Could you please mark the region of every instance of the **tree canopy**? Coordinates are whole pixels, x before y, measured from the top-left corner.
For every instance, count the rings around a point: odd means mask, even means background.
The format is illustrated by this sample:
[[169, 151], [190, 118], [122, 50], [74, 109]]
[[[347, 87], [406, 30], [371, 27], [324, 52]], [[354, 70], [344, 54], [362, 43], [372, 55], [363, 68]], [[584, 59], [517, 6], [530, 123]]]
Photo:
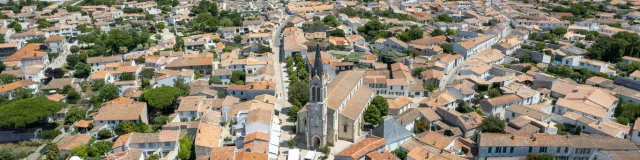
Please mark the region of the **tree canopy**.
[[505, 126], [505, 122], [498, 117], [494, 116], [491, 116], [484, 119], [481, 125], [481, 131], [484, 133], [504, 133]]
[[604, 61], [609, 62], [616, 62], [620, 61], [623, 56], [640, 57], [640, 38], [639, 34], [622, 31], [615, 34], [610, 38], [606, 36], [598, 37], [595, 43], [588, 49], [587, 56], [591, 59]]
[[184, 92], [180, 89], [175, 87], [167, 86], [161, 86], [163, 87], [153, 88], [155, 89], [150, 89], [144, 92], [142, 96], [142, 99], [148, 103], [148, 105], [156, 109], [163, 109], [167, 107], [172, 104], [175, 99], [179, 96]]
[[52, 115], [61, 109], [63, 105], [57, 102], [49, 100], [44, 97], [34, 97], [36, 98], [31, 98], [19, 100], [15, 101], [3, 106], [0, 106], [0, 117], [4, 117], [0, 121], [0, 127], [23, 127], [32, 123], [36, 122]]
[[389, 65], [397, 62], [397, 55], [393, 52], [389, 50], [381, 50], [379, 54], [378, 55], [380, 60], [384, 63]]
[[388, 114], [388, 110], [389, 106], [387, 101], [384, 97], [380, 96], [375, 96], [371, 102], [371, 105], [376, 106], [379, 111], [381, 114], [381, 116], [386, 116]]
[[369, 105], [369, 106], [365, 111], [364, 116], [365, 122], [369, 123], [373, 125], [377, 125], [382, 122], [382, 116], [380, 112], [377, 108], [377, 107], [373, 105]]
[[109, 101], [115, 99], [119, 97], [119, 88], [112, 84], [107, 84], [105, 85], [99, 89], [99, 93], [98, 95], [101, 101], [104, 102]]

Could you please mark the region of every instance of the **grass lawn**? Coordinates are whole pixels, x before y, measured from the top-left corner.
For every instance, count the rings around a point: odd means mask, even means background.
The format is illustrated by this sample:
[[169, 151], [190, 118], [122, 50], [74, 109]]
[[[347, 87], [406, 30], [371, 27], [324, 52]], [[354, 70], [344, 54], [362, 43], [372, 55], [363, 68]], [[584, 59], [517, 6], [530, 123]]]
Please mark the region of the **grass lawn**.
[[354, 58], [358, 59], [363, 55], [366, 53], [357, 53], [353, 52], [355, 53], [351, 53], [345, 57], [348, 59]]

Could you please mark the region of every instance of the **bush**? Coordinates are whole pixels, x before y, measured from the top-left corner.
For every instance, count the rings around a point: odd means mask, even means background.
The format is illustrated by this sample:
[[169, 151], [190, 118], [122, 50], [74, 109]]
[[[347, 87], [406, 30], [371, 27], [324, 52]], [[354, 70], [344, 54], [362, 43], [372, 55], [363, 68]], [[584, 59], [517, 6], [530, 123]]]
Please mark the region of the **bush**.
[[99, 135], [97, 136], [101, 139], [111, 138], [112, 137], [112, 133], [111, 131], [107, 129], [102, 129], [104, 130], [100, 130], [97, 135]]
[[46, 131], [42, 131], [39, 135], [42, 139], [53, 139], [58, 136], [58, 135], [62, 133], [58, 130], [44, 130]]

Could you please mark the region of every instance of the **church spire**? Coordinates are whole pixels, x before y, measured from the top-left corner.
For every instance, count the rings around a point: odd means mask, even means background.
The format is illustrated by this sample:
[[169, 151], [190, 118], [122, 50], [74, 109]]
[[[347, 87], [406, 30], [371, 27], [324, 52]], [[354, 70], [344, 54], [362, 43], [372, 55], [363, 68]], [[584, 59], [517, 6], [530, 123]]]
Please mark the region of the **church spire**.
[[318, 42], [316, 48], [316, 53], [315, 58], [314, 65], [312, 73], [312, 76], [318, 75], [320, 77], [324, 76], [323, 75], [323, 68], [322, 59], [320, 51], [320, 46]]

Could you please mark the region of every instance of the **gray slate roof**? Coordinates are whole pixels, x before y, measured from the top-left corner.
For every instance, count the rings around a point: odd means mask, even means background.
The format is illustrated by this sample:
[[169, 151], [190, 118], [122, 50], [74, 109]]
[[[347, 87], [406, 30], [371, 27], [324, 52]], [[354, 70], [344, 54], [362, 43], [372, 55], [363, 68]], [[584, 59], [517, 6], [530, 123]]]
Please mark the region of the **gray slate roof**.
[[390, 116], [386, 116], [388, 117], [384, 117], [384, 121], [375, 128], [373, 130], [373, 135], [380, 137], [385, 139], [387, 143], [392, 143], [400, 139], [402, 139], [411, 138], [412, 134], [412, 133], [407, 130], [394, 118]]

